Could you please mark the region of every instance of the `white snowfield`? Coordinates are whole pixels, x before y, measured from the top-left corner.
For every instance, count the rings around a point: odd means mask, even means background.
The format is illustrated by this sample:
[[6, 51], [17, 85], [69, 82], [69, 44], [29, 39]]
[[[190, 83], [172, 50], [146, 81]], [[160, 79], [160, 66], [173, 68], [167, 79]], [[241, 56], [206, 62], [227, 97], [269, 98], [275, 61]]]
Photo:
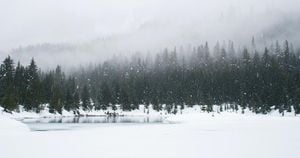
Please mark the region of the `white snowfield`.
[[61, 131], [31, 132], [21, 123], [0, 114], [0, 158], [7, 158], [99, 158], [204, 158], [299, 158], [300, 152], [300, 117], [291, 116], [285, 117], [270, 115], [264, 115], [242, 114], [226, 112], [212, 114], [196, 112], [184, 112], [184, 114], [170, 116], [166, 119], [174, 123], [172, 124], [142, 124], [138, 125], [134, 124], [114, 125], [107, 124], [94, 128], [75, 130]]

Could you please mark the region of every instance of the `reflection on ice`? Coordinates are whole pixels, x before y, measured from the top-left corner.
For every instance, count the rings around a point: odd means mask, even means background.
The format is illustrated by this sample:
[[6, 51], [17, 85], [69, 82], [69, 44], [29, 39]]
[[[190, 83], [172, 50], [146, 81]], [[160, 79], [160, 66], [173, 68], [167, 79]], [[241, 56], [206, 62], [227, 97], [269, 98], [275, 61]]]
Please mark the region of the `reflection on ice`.
[[163, 117], [159, 116], [128, 116], [112, 117], [103, 116], [99, 116], [95, 117], [72, 117], [50, 118], [37, 118], [25, 119], [21, 121], [26, 124], [33, 131], [43, 131], [64, 130], [68, 130], [84, 128], [91, 127], [95, 127], [103, 125], [114, 124], [122, 125], [123, 124], [149, 124], [162, 123], [166, 123]]

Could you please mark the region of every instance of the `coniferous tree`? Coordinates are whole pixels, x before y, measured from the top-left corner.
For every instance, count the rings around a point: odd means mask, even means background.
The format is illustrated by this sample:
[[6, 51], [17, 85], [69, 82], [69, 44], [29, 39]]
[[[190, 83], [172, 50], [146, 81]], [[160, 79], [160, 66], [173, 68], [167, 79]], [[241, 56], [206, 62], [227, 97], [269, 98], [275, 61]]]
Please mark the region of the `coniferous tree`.
[[39, 112], [40, 108], [39, 106], [41, 102], [40, 93], [41, 92], [40, 81], [38, 73], [38, 69], [36, 64], [35, 63], [34, 59], [32, 59], [30, 65], [26, 68], [25, 75], [26, 80], [27, 84], [26, 91], [25, 107], [26, 108], [29, 110], [33, 109], [34, 110], [37, 112]]
[[102, 111], [103, 110], [106, 110], [107, 108], [110, 104], [112, 99], [112, 95], [110, 90], [106, 82], [103, 82], [101, 86], [101, 95], [100, 93], [98, 100], [99, 98], [99, 102], [101, 106]]
[[11, 111], [15, 109], [17, 105], [15, 93], [14, 76], [15, 70], [13, 62], [9, 55], [3, 62], [0, 67], [0, 80], [1, 88], [2, 90], [0, 95], [1, 103], [4, 109], [4, 111]]
[[15, 90], [16, 94], [17, 102], [19, 105], [24, 105], [26, 98], [26, 87], [27, 89], [25, 74], [25, 70], [24, 66], [21, 65], [19, 61], [16, 68], [16, 69], [14, 81], [15, 86]]
[[81, 97], [82, 106], [84, 110], [91, 110], [90, 107], [91, 104], [90, 99], [90, 94], [87, 86], [85, 84], [82, 90]]
[[71, 110], [75, 110], [77, 109], [77, 105], [74, 100], [75, 100], [75, 92], [76, 90], [75, 79], [70, 77], [67, 82], [66, 85], [66, 90], [65, 101], [64, 105], [66, 110], [70, 111]]
[[53, 84], [51, 88], [51, 93], [52, 91], [50, 102], [50, 106], [49, 108], [50, 112], [54, 113], [56, 110], [58, 113], [62, 113], [62, 110], [64, 103], [63, 91], [64, 75], [61, 70], [61, 67], [59, 66], [57, 66], [53, 76]]
[[78, 110], [79, 109], [80, 99], [79, 93], [77, 89], [76, 89], [74, 93], [73, 102], [73, 106], [74, 110]]

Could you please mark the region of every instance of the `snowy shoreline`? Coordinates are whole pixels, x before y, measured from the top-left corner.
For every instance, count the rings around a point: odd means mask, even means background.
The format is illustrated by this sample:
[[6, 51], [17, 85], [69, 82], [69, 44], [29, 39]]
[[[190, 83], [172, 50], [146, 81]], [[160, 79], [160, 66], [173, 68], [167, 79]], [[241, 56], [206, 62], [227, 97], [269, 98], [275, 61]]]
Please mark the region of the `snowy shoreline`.
[[213, 117], [217, 115], [227, 114], [231, 114], [235, 115], [236, 114], [246, 116], [252, 115], [257, 116], [266, 116], [289, 117], [296, 117], [300, 116], [300, 115], [295, 115], [293, 111], [289, 112], [284, 112], [284, 116], [277, 110], [273, 110], [266, 114], [257, 114], [253, 112], [248, 109], [242, 110], [239, 106], [239, 110], [235, 111], [231, 110], [228, 110], [220, 112], [219, 110], [219, 106], [215, 105], [212, 112], [207, 112], [202, 110], [202, 106], [198, 105], [191, 107], [187, 107], [176, 114], [169, 113], [165, 110], [157, 111], [150, 108], [146, 110], [142, 104], [139, 109], [134, 110], [130, 111], [123, 111], [119, 109], [115, 110], [107, 109], [109, 110], [91, 110], [85, 111], [81, 109], [77, 110], [75, 115], [75, 112], [71, 111], [62, 110], [62, 114], [57, 113], [50, 113], [48, 107], [38, 113], [31, 111], [26, 111], [21, 107], [19, 108], [19, 112], [13, 111], [10, 113], [4, 112], [3, 108], [0, 105], [0, 116], [4, 116], [18, 120], [33, 118], [52, 118], [75, 117], [93, 117], [118, 116], [118, 117], [135, 116], [185, 116], [181, 114], [207, 114]]
[[[165, 110], [160, 111], [156, 111], [150, 108], [148, 113], [145, 113], [145, 109], [141, 108], [136, 110], [130, 111], [114, 110], [116, 111], [108, 110], [105, 111], [101, 110], [84, 111], [80, 108], [80, 115], [76, 115], [63, 109], [62, 114], [54, 113], [56, 114], [49, 113], [48, 109], [42, 110], [40, 113], [30, 112], [22, 110], [18, 112], [7, 113], [2, 110], [4, 109], [0, 107], [0, 131], [7, 130], [9, 129], [15, 131], [19, 130], [23, 131], [27, 131], [29, 130], [27, 126], [20, 121], [27, 119], [53, 118], [83, 117], [113, 117], [107, 115], [107, 112], [112, 113], [117, 113], [116, 117], [125, 117], [132, 116], [141, 117], [145, 117], [150, 116], [148, 117], [159, 116], [164, 117], [165, 121], [180, 123], [190, 123], [201, 122], [208, 119], [220, 119], [233, 118], [237, 117], [240, 119], [247, 118], [251, 117], [257, 119], [267, 118], [271, 117], [272, 118], [276, 117], [281, 118], [291, 118], [295, 117], [295, 119], [300, 118], [299, 115], [294, 116], [293, 112], [285, 113], [284, 117], [280, 114], [278, 110], [275, 110], [267, 114], [256, 114], [247, 109], [242, 113], [241, 109], [237, 111], [231, 111], [215, 112], [219, 106], [214, 106], [214, 111], [209, 113], [201, 110], [201, 106], [195, 106], [183, 109], [180, 113], [176, 114], [168, 114]], [[15, 125], [17, 127], [14, 129]]]
[[72, 112], [69, 112], [65, 110], [62, 111], [62, 114], [54, 113], [56, 114], [49, 113], [49, 109], [43, 109], [40, 113], [30, 112], [24, 110], [20, 110], [20, 112], [16, 112], [8, 113], [4, 112], [2, 107], [0, 107], [0, 131], [6, 130], [17, 131], [29, 131], [28, 127], [20, 121], [27, 119], [53, 118], [82, 117], [114, 117], [112, 116], [108, 116], [106, 112], [113, 113], [117, 113], [116, 117], [129, 117], [133, 116], [140, 117], [150, 117], [157, 116], [164, 117], [165, 120], [169, 122], [182, 123], [194, 123], [201, 122], [205, 120], [223, 119], [232, 118], [236, 119], [237, 118], [241, 119], [248, 118], [261, 119], [268, 118], [291, 118], [300, 119], [299, 115], [294, 116], [293, 112], [285, 112], [284, 117], [280, 114], [278, 110], [274, 110], [267, 114], [256, 114], [252, 112], [248, 109], [245, 109], [243, 113], [241, 109], [237, 111], [229, 111], [218, 112], [218, 106], [215, 106], [213, 112], [209, 113], [201, 110], [201, 106], [196, 105], [196, 106], [186, 108], [177, 114], [169, 114], [164, 110], [160, 111], [156, 111], [150, 108], [148, 113], [144, 111], [146, 110], [142, 107], [136, 110], [130, 111], [114, 110], [116, 111], [108, 110], [104, 111], [102, 110], [98, 110], [84, 111], [80, 108], [79, 111], [80, 115], [76, 115]]

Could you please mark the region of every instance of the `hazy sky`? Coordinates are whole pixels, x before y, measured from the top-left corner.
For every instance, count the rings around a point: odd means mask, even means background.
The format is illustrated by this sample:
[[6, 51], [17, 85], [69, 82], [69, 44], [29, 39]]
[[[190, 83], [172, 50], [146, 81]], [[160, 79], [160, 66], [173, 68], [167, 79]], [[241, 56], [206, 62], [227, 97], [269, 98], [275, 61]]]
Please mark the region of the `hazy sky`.
[[[157, 47], [189, 43], [196, 43], [206, 41], [216, 42], [216, 40], [233, 40], [238, 42], [250, 40], [252, 36], [264, 36], [268, 29], [276, 32], [276, 26], [286, 19], [299, 19], [300, 13], [300, 0], [0, 0], [0, 51], [8, 51], [13, 48], [21, 46], [31, 45], [42, 43], [76, 43], [85, 42], [96, 39], [115, 36], [128, 37], [128, 40], [119, 40], [117, 46], [121, 49], [130, 47], [130, 50]], [[291, 34], [286, 34], [282, 35], [277, 35], [281, 38], [288, 38], [297, 39], [294, 37], [285, 37]]]

